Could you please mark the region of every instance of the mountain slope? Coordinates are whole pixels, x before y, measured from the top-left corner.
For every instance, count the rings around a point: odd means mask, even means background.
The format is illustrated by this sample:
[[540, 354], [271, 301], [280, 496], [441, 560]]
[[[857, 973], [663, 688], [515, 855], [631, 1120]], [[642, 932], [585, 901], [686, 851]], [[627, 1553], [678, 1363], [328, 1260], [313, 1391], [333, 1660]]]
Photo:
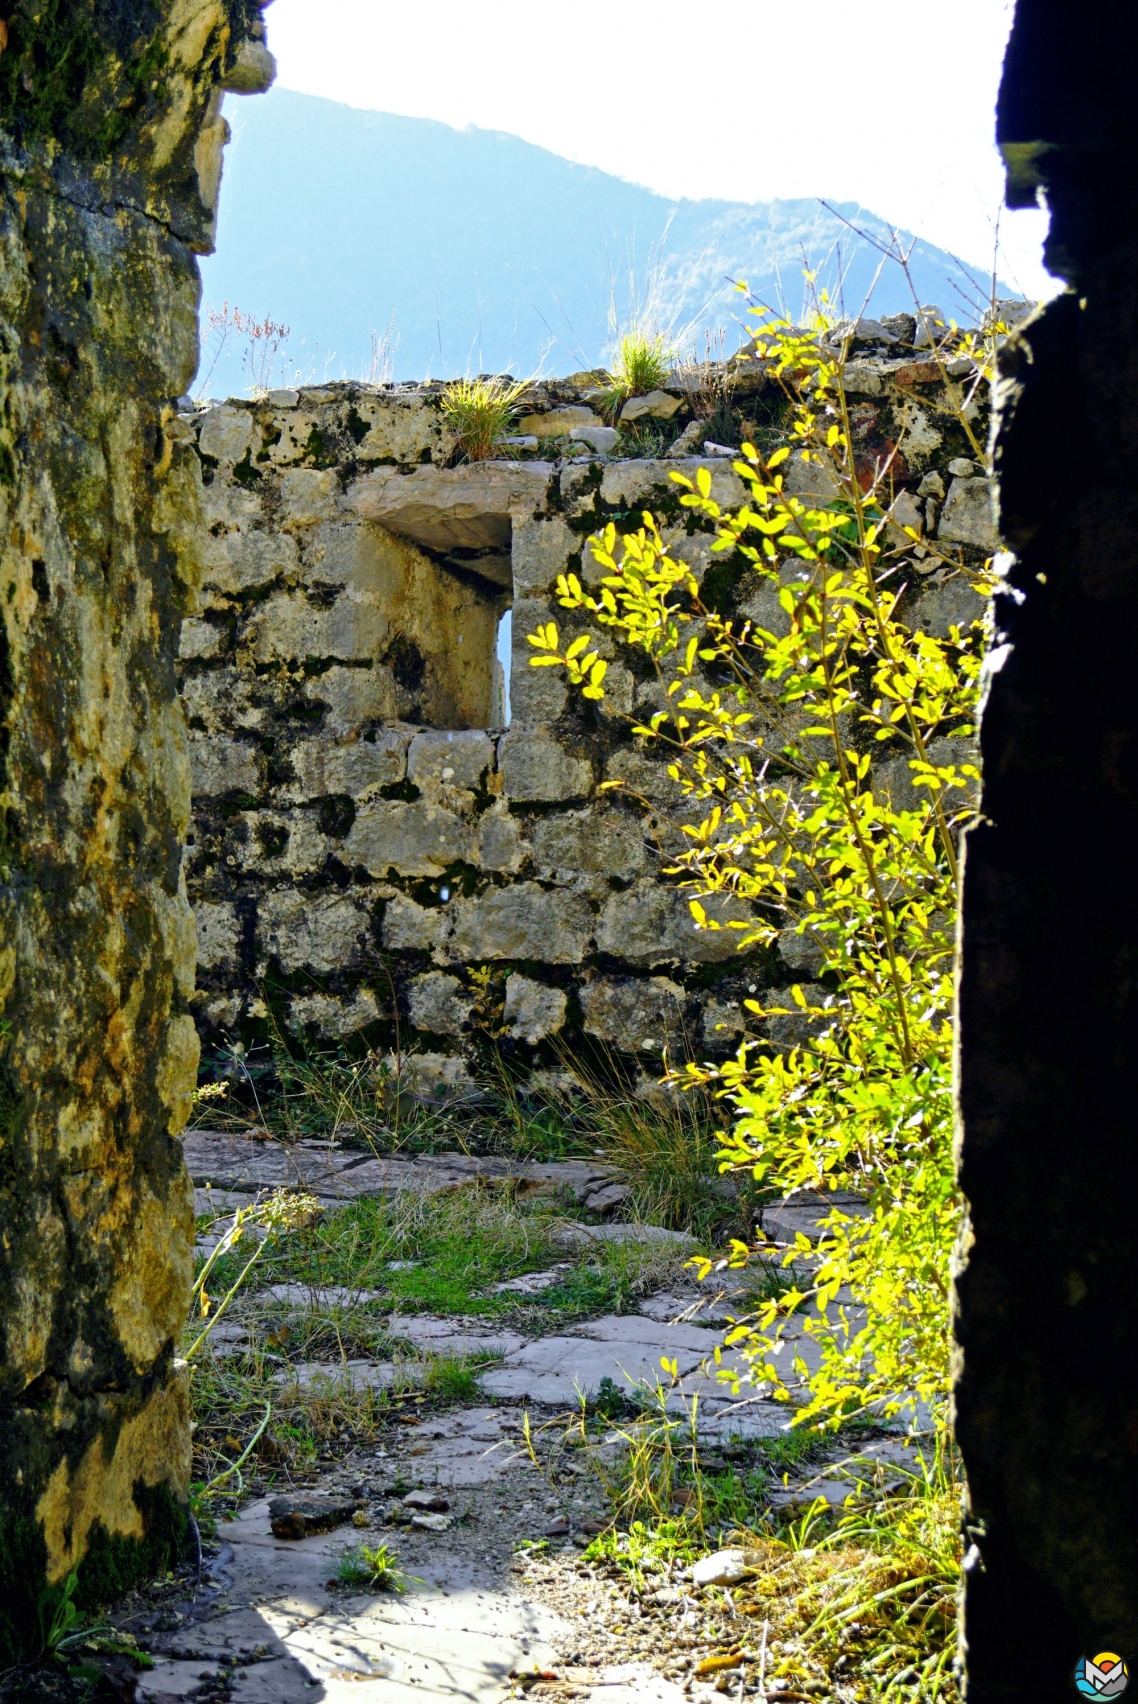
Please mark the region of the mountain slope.
[[[203, 262], [206, 302], [285, 323], [291, 330], [271, 380], [368, 376], [370, 337], [395, 317], [397, 378], [489, 371], [567, 373], [605, 360], [611, 308], [622, 319], [648, 304], [662, 323], [703, 338], [704, 328], [726, 327], [728, 352], [736, 346], [743, 301], [726, 280], [743, 277], [755, 294], [795, 312], [802, 307], [804, 266], [818, 267], [818, 283], [836, 291], [842, 272], [846, 307], [859, 311], [869, 293], [874, 314], [912, 308], [912, 295], [898, 268], [888, 267], [872, 290], [881, 257], [815, 200], [671, 202], [647, 189], [565, 160], [513, 136], [357, 109], [284, 90], [226, 105], [235, 136], [227, 151], [217, 254]], [[916, 243], [911, 261], [918, 294], [963, 321], [977, 292], [959, 263], [930, 244]], [[239, 336], [231, 336], [208, 382], [214, 395], [247, 389]], [[843, 203], [843, 215], [884, 237], [883, 221]]]

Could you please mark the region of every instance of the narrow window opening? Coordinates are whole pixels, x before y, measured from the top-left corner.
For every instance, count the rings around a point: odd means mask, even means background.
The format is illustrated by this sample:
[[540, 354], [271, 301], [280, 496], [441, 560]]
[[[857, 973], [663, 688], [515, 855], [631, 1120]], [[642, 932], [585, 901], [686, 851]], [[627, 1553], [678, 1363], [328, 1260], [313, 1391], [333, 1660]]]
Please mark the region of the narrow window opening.
[[512, 663], [512, 609], [507, 609], [502, 615], [498, 623], [494, 672], [494, 725], [504, 728], [510, 726], [510, 679]]

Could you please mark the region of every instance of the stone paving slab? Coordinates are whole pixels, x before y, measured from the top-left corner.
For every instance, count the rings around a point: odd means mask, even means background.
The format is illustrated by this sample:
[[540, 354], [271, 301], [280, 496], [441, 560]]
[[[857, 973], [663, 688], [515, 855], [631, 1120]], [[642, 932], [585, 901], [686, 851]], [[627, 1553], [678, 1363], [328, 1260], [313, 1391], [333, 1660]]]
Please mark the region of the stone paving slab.
[[274, 1284], [252, 1294], [243, 1305], [250, 1307], [266, 1304], [281, 1304], [296, 1309], [325, 1311], [363, 1306], [386, 1299], [387, 1292], [355, 1289], [339, 1285], [313, 1286], [295, 1282]]
[[527, 1341], [525, 1337], [482, 1320], [459, 1317], [441, 1317], [423, 1314], [405, 1315], [396, 1313], [390, 1316], [387, 1327], [392, 1337], [410, 1342], [419, 1350], [436, 1354], [474, 1357], [490, 1353], [512, 1354], [521, 1349]]
[[377, 1158], [362, 1152], [306, 1143], [288, 1145], [272, 1140], [258, 1140], [197, 1129], [182, 1139], [186, 1163], [195, 1185], [213, 1184], [215, 1190], [249, 1191], [304, 1188], [323, 1198], [342, 1201], [367, 1197], [389, 1197], [404, 1192], [441, 1193], [475, 1182], [511, 1182], [524, 1194], [568, 1192], [582, 1204], [614, 1178], [613, 1168], [587, 1161], [536, 1162], [455, 1154], [422, 1155], [407, 1159]]
[[491, 1580], [440, 1547], [424, 1580], [404, 1597], [330, 1594], [325, 1585], [346, 1542], [343, 1532], [287, 1542], [272, 1537], [267, 1499], [259, 1499], [223, 1527], [225, 1539], [233, 1548], [228, 1605], [204, 1610], [209, 1617], [152, 1639], [156, 1657], [203, 1667], [220, 1659], [241, 1660], [243, 1669], [231, 1695], [238, 1704], [292, 1704], [295, 1699], [389, 1704], [403, 1696], [425, 1703], [500, 1704], [510, 1669], [556, 1665], [555, 1645], [573, 1636], [570, 1626], [545, 1608], [493, 1586]]
[[839, 1508], [860, 1485], [871, 1486], [883, 1480], [885, 1484], [901, 1484], [906, 1473], [920, 1473], [920, 1439], [900, 1436], [876, 1440], [863, 1446], [854, 1454], [847, 1454], [833, 1461], [810, 1477], [772, 1493], [770, 1501], [776, 1511], [807, 1507], [820, 1497], [832, 1507]]
[[497, 1408], [485, 1407], [455, 1411], [436, 1417], [416, 1430], [414, 1473], [424, 1484], [456, 1490], [498, 1482], [508, 1474], [538, 1475], [538, 1471], [520, 1442], [520, 1427], [510, 1414]]
[[695, 1249], [696, 1239], [687, 1233], [652, 1225], [621, 1222], [614, 1222], [600, 1225], [568, 1224], [557, 1228], [552, 1234], [552, 1241], [567, 1249], [576, 1249], [599, 1243], [627, 1243], [632, 1242], [664, 1244]]
[[863, 1198], [849, 1192], [817, 1193], [807, 1191], [786, 1200], [771, 1203], [762, 1209], [760, 1220], [763, 1231], [776, 1242], [785, 1245], [793, 1245], [798, 1235], [803, 1235], [812, 1243], [818, 1242], [824, 1233], [819, 1228], [820, 1222], [836, 1209], [854, 1218], [868, 1215], [869, 1209]]
[[220, 1664], [200, 1661], [182, 1661], [170, 1659], [157, 1659], [153, 1670], [140, 1672], [136, 1678], [136, 1694], [140, 1704], [144, 1701], [191, 1698], [201, 1690], [204, 1681], [217, 1678], [220, 1673]]
[[674, 1360], [681, 1378], [694, 1373], [714, 1350], [714, 1340], [706, 1330], [688, 1324], [675, 1325], [640, 1315], [611, 1316], [569, 1328], [564, 1334], [529, 1341], [482, 1377], [482, 1389], [504, 1398], [524, 1399], [551, 1406], [577, 1406], [581, 1392], [592, 1398], [605, 1377], [626, 1390], [645, 1383], [653, 1387], [661, 1375], [660, 1359]]
[[400, 1382], [411, 1385], [421, 1382], [423, 1368], [416, 1362], [397, 1363], [360, 1358], [352, 1358], [337, 1362], [292, 1362], [274, 1376], [274, 1383], [285, 1387], [294, 1386], [302, 1390], [353, 1391], [390, 1389]]

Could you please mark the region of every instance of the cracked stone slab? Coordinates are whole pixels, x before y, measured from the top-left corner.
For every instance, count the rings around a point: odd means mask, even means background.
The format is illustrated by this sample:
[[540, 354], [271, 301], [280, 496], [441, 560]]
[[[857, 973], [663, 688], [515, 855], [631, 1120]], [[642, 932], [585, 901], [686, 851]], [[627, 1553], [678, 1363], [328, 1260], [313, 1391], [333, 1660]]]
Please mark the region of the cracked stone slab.
[[331, 1533], [285, 1543], [272, 1538], [268, 1500], [261, 1498], [224, 1526], [225, 1539], [232, 1547], [230, 1608], [151, 1641], [157, 1658], [203, 1668], [223, 1660], [241, 1664], [230, 1697], [239, 1704], [287, 1704], [310, 1699], [386, 1704], [405, 1691], [422, 1702], [462, 1699], [470, 1704], [500, 1704], [511, 1669], [556, 1667], [555, 1644], [572, 1638], [572, 1627], [544, 1607], [498, 1587], [451, 1557], [442, 1538], [431, 1571], [434, 1581], [411, 1586], [405, 1597], [329, 1593], [326, 1586], [344, 1539]]
[[444, 1415], [416, 1430], [414, 1476], [427, 1484], [456, 1490], [495, 1482], [514, 1472], [534, 1473], [538, 1471], [517, 1438], [514, 1423], [498, 1409], [488, 1408], [467, 1409]]
[[493, 1284], [487, 1293], [491, 1295], [514, 1293], [525, 1295], [537, 1294], [562, 1282], [567, 1271], [573, 1270], [573, 1262], [563, 1262], [546, 1271], [527, 1274], [511, 1280]]
[[272, 1140], [257, 1140], [197, 1129], [183, 1138], [183, 1149], [190, 1176], [199, 1188], [211, 1184], [216, 1195], [221, 1190], [247, 1193], [284, 1188], [308, 1190], [327, 1202], [393, 1196], [406, 1192], [429, 1194], [446, 1192], [471, 1183], [511, 1183], [523, 1195], [568, 1193], [581, 1203], [614, 1179], [613, 1167], [583, 1161], [537, 1162], [454, 1154], [421, 1155], [411, 1159], [376, 1158], [369, 1153], [304, 1143], [289, 1145]]
[[688, 1324], [674, 1325], [639, 1315], [610, 1316], [571, 1328], [563, 1335], [536, 1339], [507, 1354], [503, 1364], [483, 1375], [482, 1384], [486, 1392], [506, 1398], [525, 1399], [548, 1405], [576, 1405], [580, 1392], [592, 1397], [605, 1377], [626, 1390], [645, 1383], [653, 1387], [662, 1374], [661, 1359], [675, 1360], [680, 1377], [694, 1373], [714, 1350], [714, 1341], [706, 1331]]
[[291, 1363], [276, 1375], [273, 1383], [287, 1387], [294, 1386], [301, 1390], [351, 1391], [368, 1389], [387, 1390], [400, 1383], [411, 1387], [421, 1382], [423, 1370], [417, 1362], [391, 1363], [359, 1358], [334, 1363], [308, 1362]]
[[310, 1286], [300, 1283], [280, 1283], [256, 1292], [243, 1304], [248, 1308], [269, 1304], [282, 1304], [294, 1309], [325, 1311], [363, 1306], [386, 1298], [386, 1292], [354, 1289], [346, 1286]]
[[919, 1474], [921, 1470], [921, 1439], [904, 1436], [871, 1441], [856, 1452], [832, 1461], [810, 1478], [776, 1491], [771, 1496], [772, 1507], [777, 1511], [807, 1506], [822, 1497], [832, 1507], [838, 1508], [862, 1486], [869, 1488], [882, 1483], [893, 1486], [903, 1483], [907, 1474]]
[[211, 1662], [178, 1660], [158, 1658], [152, 1671], [143, 1671], [136, 1676], [136, 1694], [140, 1704], [161, 1700], [193, 1698], [207, 1680], [216, 1680], [221, 1671], [219, 1663]]
[[570, 1249], [586, 1247], [599, 1243], [633, 1243], [664, 1244], [692, 1248], [696, 1247], [696, 1239], [688, 1233], [651, 1225], [618, 1222], [598, 1225], [573, 1223], [556, 1228], [551, 1239], [560, 1246]]
[[499, 1353], [509, 1355], [522, 1348], [527, 1339], [515, 1332], [496, 1328], [482, 1320], [455, 1317], [391, 1314], [387, 1327], [392, 1337], [411, 1342], [419, 1351], [442, 1355], [454, 1355], [475, 1358], [480, 1355]]
[[777, 1243], [793, 1245], [798, 1235], [803, 1235], [812, 1243], [818, 1242], [825, 1233], [820, 1228], [820, 1222], [836, 1209], [851, 1217], [865, 1217], [870, 1211], [863, 1197], [847, 1192], [838, 1191], [825, 1194], [806, 1191], [789, 1199], [768, 1204], [761, 1212], [761, 1229]]

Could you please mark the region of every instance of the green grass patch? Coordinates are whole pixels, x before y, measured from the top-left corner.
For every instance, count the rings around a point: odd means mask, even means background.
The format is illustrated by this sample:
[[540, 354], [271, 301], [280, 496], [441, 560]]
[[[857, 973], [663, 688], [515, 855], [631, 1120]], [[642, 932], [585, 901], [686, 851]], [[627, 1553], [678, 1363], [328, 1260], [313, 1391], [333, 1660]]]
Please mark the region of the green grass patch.
[[[489, 1293], [494, 1285], [547, 1268], [566, 1255], [555, 1235], [564, 1218], [552, 1203], [518, 1202], [502, 1189], [466, 1189], [440, 1197], [357, 1201], [272, 1243], [256, 1270], [256, 1289], [294, 1282], [317, 1289], [339, 1286], [372, 1296], [368, 1305], [322, 1310], [348, 1353], [349, 1341], [366, 1354], [385, 1354], [380, 1314], [403, 1311], [517, 1320], [523, 1328], [546, 1329], [559, 1322], [632, 1307], [636, 1296], [672, 1276], [682, 1255], [650, 1244], [599, 1244], [589, 1251], [589, 1262], [569, 1269], [559, 1283], [533, 1296]], [[222, 1295], [240, 1271], [240, 1249], [219, 1259], [211, 1277], [210, 1292]]]

